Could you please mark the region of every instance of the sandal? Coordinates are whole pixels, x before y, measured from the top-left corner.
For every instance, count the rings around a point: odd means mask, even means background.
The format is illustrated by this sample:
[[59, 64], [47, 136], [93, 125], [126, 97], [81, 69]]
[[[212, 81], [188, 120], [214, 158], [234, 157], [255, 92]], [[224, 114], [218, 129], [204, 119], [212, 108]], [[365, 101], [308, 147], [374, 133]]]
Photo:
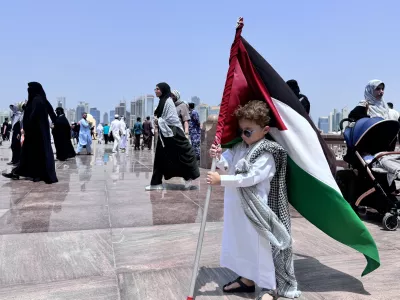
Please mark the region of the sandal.
[[[254, 293], [255, 291], [255, 285], [251, 286], [248, 286], [241, 281], [241, 278], [243, 277], [238, 277], [237, 279], [224, 285], [223, 288], [223, 292], [226, 293]], [[225, 288], [233, 284], [234, 283], [238, 283], [240, 286], [236, 288], [228, 289], [230, 290], [225, 290]]]
[[273, 299], [276, 299], [276, 295], [277, 296], [275, 291], [274, 290], [262, 289], [259, 294], [257, 298], [255, 299], [258, 300], [262, 300], [262, 297], [267, 294], [273, 297]]

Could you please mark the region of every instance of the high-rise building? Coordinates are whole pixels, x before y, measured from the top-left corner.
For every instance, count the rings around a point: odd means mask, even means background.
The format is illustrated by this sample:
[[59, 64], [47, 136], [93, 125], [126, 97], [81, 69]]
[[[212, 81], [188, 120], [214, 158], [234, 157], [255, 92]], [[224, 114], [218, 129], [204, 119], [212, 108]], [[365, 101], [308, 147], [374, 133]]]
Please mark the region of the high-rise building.
[[151, 120], [153, 120], [154, 116], [154, 109], [155, 111], [154, 104], [154, 95], [148, 94], [145, 98], [145, 111], [144, 115], [142, 119], [145, 117], [150, 116]]
[[199, 106], [195, 109], [197, 110], [199, 114], [200, 124], [202, 124], [207, 120], [208, 116], [208, 110], [209, 106], [206, 104], [199, 104]]
[[67, 109], [66, 112], [66, 116], [68, 120], [70, 123], [78, 121], [76, 119], [76, 110], [74, 109]]
[[318, 128], [324, 132], [322, 133], [328, 133], [329, 131], [329, 122], [328, 117], [319, 117], [318, 122]]
[[126, 103], [125, 101], [121, 101], [119, 105], [115, 108], [115, 113], [122, 117], [126, 117]]
[[57, 107], [62, 107], [65, 111], [66, 107], [66, 98], [64, 97], [57, 97]]
[[89, 113], [89, 103], [85, 102], [84, 104], [85, 112], [88, 113]]
[[333, 130], [333, 112], [330, 112], [330, 113], [328, 117], [328, 133], [331, 133]]
[[113, 119], [114, 121], [115, 111], [116, 110], [110, 110], [110, 115], [109, 120], [110, 118], [110, 124]]
[[340, 121], [342, 120], [342, 116], [341, 112], [338, 111], [336, 114], [335, 119], [336, 119], [335, 122], [336, 128], [334, 128], [334, 131], [338, 132], [339, 130], [340, 132]]
[[109, 123], [109, 119], [108, 114], [106, 111], [103, 116], [103, 124], [108, 124]]
[[144, 106], [145, 98], [144, 96], [141, 96], [137, 98], [135, 104], [136, 102], [136, 115], [135, 122], [137, 117], [141, 117], [142, 119], [144, 118], [145, 108]]
[[96, 124], [100, 124], [100, 111], [96, 108], [90, 108], [90, 113], [96, 121]]
[[191, 102], [195, 104], [195, 107], [199, 105], [200, 105], [200, 98], [196, 96], [192, 96], [191, 98]]
[[82, 118], [82, 116], [84, 112], [88, 112], [88, 110], [86, 110], [86, 103], [82, 102], [79, 102], [78, 106], [77, 104], [76, 113], [76, 117], [75, 117], [77, 122], [81, 120]]

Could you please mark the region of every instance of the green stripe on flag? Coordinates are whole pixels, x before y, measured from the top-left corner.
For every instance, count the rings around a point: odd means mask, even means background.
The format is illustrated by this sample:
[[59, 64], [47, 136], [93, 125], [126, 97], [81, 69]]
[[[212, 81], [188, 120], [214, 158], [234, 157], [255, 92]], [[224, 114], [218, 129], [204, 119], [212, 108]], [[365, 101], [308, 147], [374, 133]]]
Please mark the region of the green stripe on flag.
[[377, 269], [380, 265], [379, 254], [374, 240], [364, 224], [341, 194], [331, 187], [309, 174], [301, 168], [289, 157], [288, 160], [288, 194], [290, 202], [296, 210], [314, 225], [334, 239], [364, 254], [367, 260], [367, 265], [362, 274], [363, 276]]

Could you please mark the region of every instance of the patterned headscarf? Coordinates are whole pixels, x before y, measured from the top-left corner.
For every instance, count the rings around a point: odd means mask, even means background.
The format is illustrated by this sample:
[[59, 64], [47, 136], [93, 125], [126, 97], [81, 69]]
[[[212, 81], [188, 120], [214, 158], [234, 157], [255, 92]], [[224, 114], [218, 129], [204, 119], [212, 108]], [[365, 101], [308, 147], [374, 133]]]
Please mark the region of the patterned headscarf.
[[20, 102], [10, 105], [10, 109], [11, 109], [13, 113], [12, 118], [12, 129], [16, 123], [21, 120], [22, 114], [22, 110], [23, 112], [22, 105], [26, 102]]
[[380, 100], [375, 97], [374, 96], [374, 92], [378, 86], [382, 84], [385, 88], [385, 84], [380, 80], [371, 80], [367, 85], [365, 89], [364, 96], [365, 100], [361, 101], [358, 106], [362, 106], [366, 107], [368, 103], [368, 115], [371, 117], [381, 117], [385, 119], [389, 119], [389, 110], [383, 98]]

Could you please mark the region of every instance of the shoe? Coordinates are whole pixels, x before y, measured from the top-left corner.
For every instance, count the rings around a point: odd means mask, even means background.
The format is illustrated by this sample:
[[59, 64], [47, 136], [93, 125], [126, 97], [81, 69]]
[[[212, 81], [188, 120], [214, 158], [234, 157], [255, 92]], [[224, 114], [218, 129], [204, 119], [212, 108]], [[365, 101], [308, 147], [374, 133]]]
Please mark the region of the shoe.
[[186, 181], [185, 179], [184, 183], [185, 189], [189, 189], [192, 183], [192, 180], [190, 179]]
[[161, 184], [157, 185], [150, 185], [145, 187], [145, 191], [161, 190], [165, 189], [163, 188], [165, 187]]
[[12, 162], [8, 162], [7, 165], [14, 165], [15, 163], [11, 161]]
[[13, 173], [2, 173], [2, 176], [13, 180], [19, 180], [19, 176]]

